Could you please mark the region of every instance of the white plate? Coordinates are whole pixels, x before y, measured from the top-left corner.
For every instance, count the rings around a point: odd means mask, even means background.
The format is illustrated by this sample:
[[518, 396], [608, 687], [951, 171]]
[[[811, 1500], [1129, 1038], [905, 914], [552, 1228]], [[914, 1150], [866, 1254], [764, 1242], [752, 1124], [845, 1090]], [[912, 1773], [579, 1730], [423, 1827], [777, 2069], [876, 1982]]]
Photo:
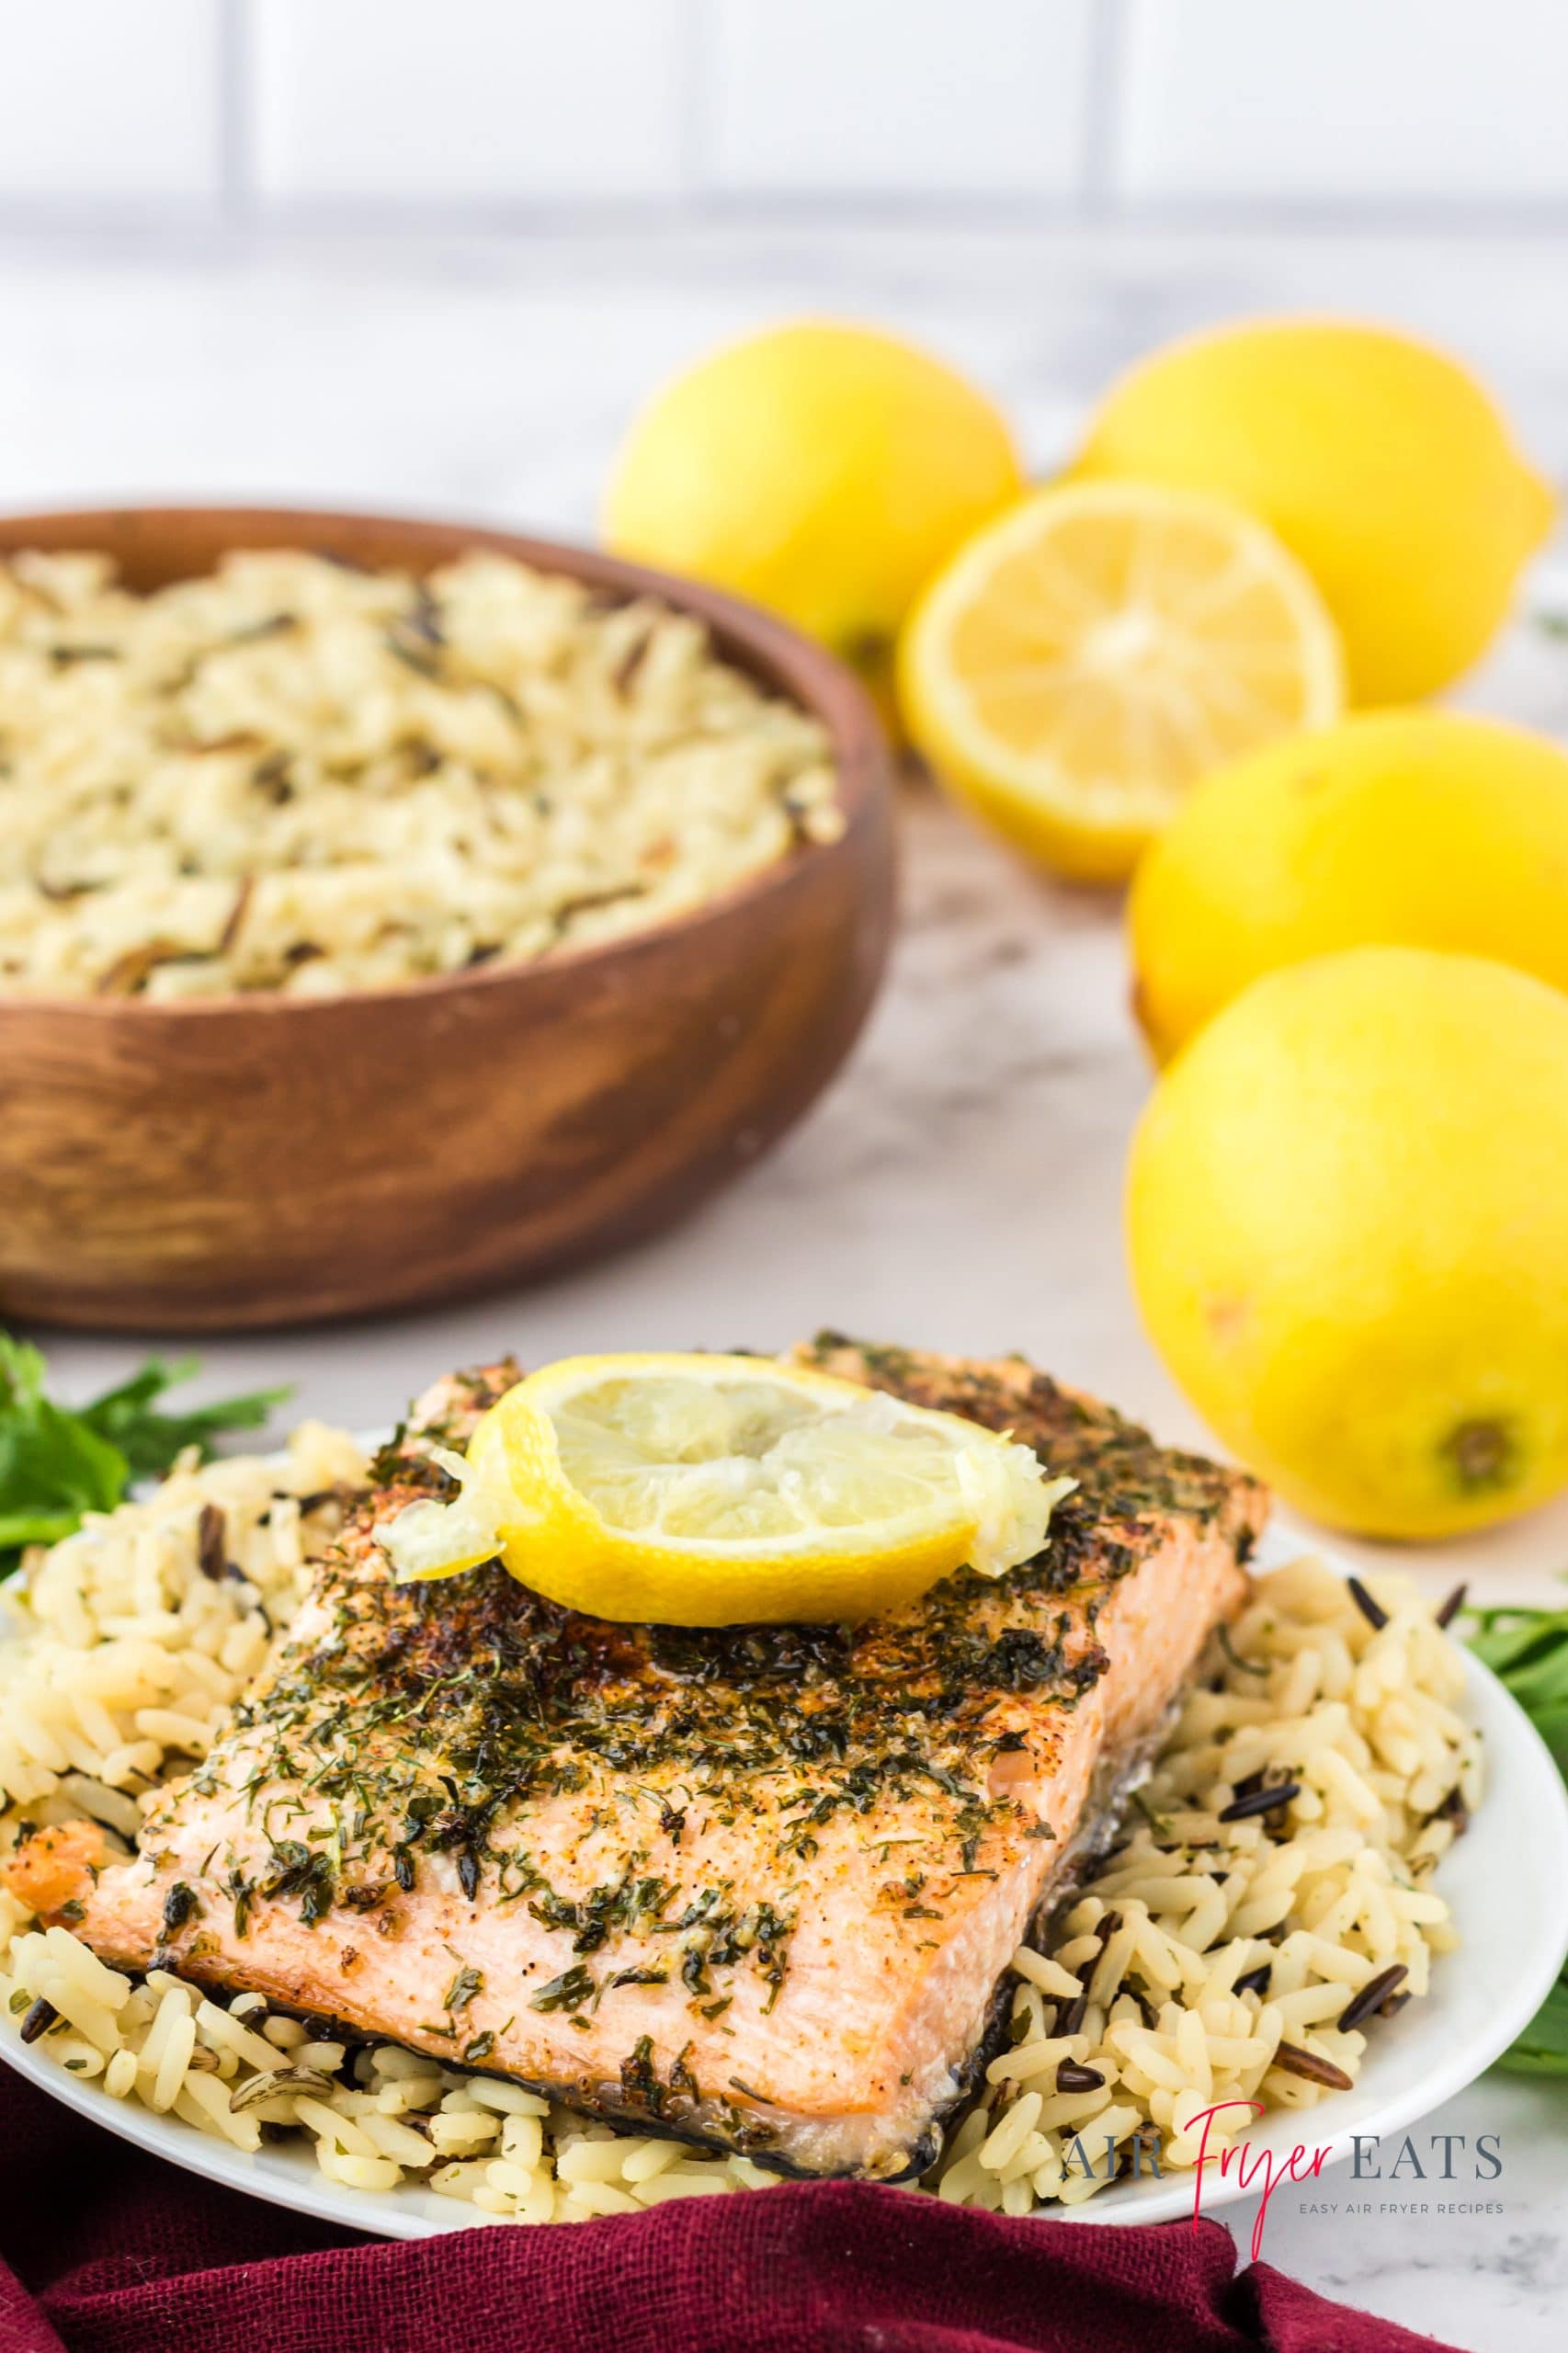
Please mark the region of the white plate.
[[[1400, 2133], [1471, 2083], [1497, 2057], [1539, 2008], [1568, 1950], [1568, 1794], [1544, 1745], [1521, 1711], [1488, 1669], [1468, 1658], [1469, 1701], [1485, 1741], [1487, 1786], [1474, 1828], [1446, 1856], [1437, 1877], [1461, 1939], [1460, 1950], [1437, 1959], [1430, 1995], [1376, 2026], [1360, 2077], [1354, 2088], [1302, 2111], [1278, 2111], [1247, 2133], [1250, 2147], [1285, 2157], [1299, 2143], [1328, 2148], [1327, 2165], [1350, 2154], [1353, 2137]], [[305, 2143], [272, 2144], [254, 2154], [237, 2151], [176, 2118], [113, 2099], [96, 2084], [77, 2082], [34, 2046], [21, 2045], [14, 2021], [0, 2019], [0, 2056], [51, 2097], [157, 2156], [256, 2196], [363, 2232], [407, 2239], [471, 2225], [480, 2220], [467, 2204], [411, 2185], [382, 2194], [348, 2189], [325, 2179]], [[1119, 2183], [1061, 2218], [1109, 2224], [1156, 2222], [1192, 2211], [1192, 2176]], [[1279, 1566], [1305, 1549], [1298, 1539], [1272, 1530], [1259, 1549], [1259, 1566]], [[1211, 2172], [1204, 2188], [1205, 2211], [1249, 2194], [1240, 2183]]]

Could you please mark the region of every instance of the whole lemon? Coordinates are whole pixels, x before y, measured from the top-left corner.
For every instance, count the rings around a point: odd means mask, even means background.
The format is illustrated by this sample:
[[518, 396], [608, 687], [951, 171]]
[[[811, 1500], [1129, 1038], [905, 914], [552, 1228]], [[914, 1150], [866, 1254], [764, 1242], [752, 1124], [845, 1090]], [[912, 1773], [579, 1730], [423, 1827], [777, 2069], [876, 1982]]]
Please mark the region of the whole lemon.
[[773, 327], [703, 358], [660, 392], [633, 426], [611, 475], [604, 504], [604, 537], [616, 552], [712, 582], [773, 608], [849, 659], [884, 696], [898, 629], [919, 589], [961, 540], [1025, 486], [1009, 426], [983, 393], [925, 351], [888, 335], [846, 323], [805, 321]]
[[1330, 950], [1365, 944], [1401, 944], [1471, 952], [1516, 965], [1568, 991], [1568, 753], [1545, 738], [1495, 720], [1436, 710], [1363, 714], [1334, 727], [1284, 737], [1211, 773], [1191, 791], [1136, 872], [1129, 913], [1137, 1012], [1156, 1058], [1165, 1061], [1222, 1006], [1264, 972]]
[[1443, 353], [1401, 334], [1351, 323], [1301, 319], [1241, 324], [1181, 342], [1142, 362], [1112, 389], [1095, 416], [1075, 470], [1086, 475], [1139, 478], [1227, 494], [1268, 523], [1312, 574], [1344, 636], [1352, 702], [1372, 705], [1422, 697], [1449, 683], [1477, 658], [1508, 612], [1520, 566], [1551, 528], [1554, 495], [1517, 453], [1501, 413], [1471, 374]]
[[1528, 975], [1482, 959], [1394, 947], [1357, 949], [1280, 970], [1252, 984], [1195, 1039], [1161, 1081], [1133, 1140], [1127, 1226], [1134, 1289], [1149, 1332], [1178, 1382], [1229, 1447], [1310, 1516], [1360, 1535], [1438, 1538], [1520, 1513], [1568, 1483], [1568, 996]]

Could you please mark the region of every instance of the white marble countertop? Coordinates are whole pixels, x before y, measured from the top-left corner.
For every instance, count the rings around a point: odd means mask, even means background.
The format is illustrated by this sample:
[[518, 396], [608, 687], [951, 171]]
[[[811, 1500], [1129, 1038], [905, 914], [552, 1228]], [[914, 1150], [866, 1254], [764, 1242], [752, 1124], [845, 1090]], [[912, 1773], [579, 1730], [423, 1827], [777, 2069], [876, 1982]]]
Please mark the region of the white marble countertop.
[[[246, 495], [511, 518], [585, 537], [606, 457], [638, 396], [697, 347], [769, 316], [805, 310], [859, 313], [919, 335], [981, 375], [1012, 405], [1037, 460], [1059, 451], [1083, 403], [1127, 358], [1179, 329], [1252, 309], [1340, 309], [1389, 316], [1458, 347], [1494, 381], [1540, 460], [1568, 479], [1568, 246], [1543, 239], [1421, 241], [739, 228], [642, 241], [221, 243], [155, 252], [62, 238], [0, 248], [0, 501], [15, 508], [120, 495]], [[598, 1347], [778, 1345], [821, 1323], [937, 1347], [1018, 1348], [1146, 1418], [1169, 1439], [1203, 1440], [1138, 1330], [1121, 1266], [1118, 1202], [1124, 1145], [1150, 1081], [1128, 1017], [1118, 909], [1033, 879], [926, 792], [905, 809], [905, 923], [886, 995], [846, 1073], [780, 1150], [677, 1232], [602, 1267], [546, 1286], [380, 1324], [204, 1344], [203, 1384], [216, 1390], [292, 1380], [301, 1409], [362, 1427], [389, 1421], [433, 1371], [510, 1347], [527, 1360]], [[1432, 2172], [1426, 2133], [1501, 2134], [1500, 2180], [1353, 2185], [1346, 2170], [1272, 2202], [1264, 2255], [1312, 2284], [1480, 2353], [1554, 2348], [1568, 2278], [1568, 2093], [1490, 2075], [1421, 2127], [1416, 2150]], [[1435, 1589], [1465, 1575], [1488, 1597], [1545, 1599], [1568, 1560], [1568, 1502], [1486, 1540], [1411, 1557]], [[1568, 650], [1520, 631], [1466, 699], [1568, 728]], [[43, 1335], [62, 1386], [79, 1395], [138, 1360], [143, 1343]], [[1494, 2212], [1438, 2214], [1438, 2200], [1491, 2202]]]

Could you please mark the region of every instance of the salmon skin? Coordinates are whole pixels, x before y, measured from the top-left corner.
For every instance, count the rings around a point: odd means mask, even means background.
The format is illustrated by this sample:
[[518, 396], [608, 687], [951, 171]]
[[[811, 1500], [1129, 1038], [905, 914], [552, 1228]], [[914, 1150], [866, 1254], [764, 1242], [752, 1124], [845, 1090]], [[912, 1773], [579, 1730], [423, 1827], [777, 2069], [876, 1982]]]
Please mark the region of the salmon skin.
[[822, 1338], [796, 1359], [1013, 1434], [1080, 1485], [1055, 1511], [1046, 1550], [996, 1582], [962, 1570], [898, 1613], [860, 1625], [764, 1625], [705, 1631], [603, 1623], [561, 1609], [490, 1564], [439, 1583], [395, 1586], [371, 1531], [378, 1518], [450, 1484], [428, 1447], [462, 1447], [478, 1415], [517, 1375], [509, 1364], [441, 1383], [389, 1449], [279, 1650], [197, 1771], [171, 1788], [145, 1824], [138, 1855], [84, 1881], [75, 1929], [112, 1964], [166, 1967], [211, 1988], [250, 1989], [351, 2037], [386, 2038], [551, 2094], [580, 2111], [749, 2156], [784, 2173], [903, 2179], [926, 2168], [980, 2074], [1003, 2005], [1009, 1956], [1114, 1825], [1113, 1793], [1149, 1753], [1216, 1624], [1240, 1607], [1266, 1498], [1251, 1480], [1155, 1445], [1109, 1409], [1011, 1358], [978, 1363]]

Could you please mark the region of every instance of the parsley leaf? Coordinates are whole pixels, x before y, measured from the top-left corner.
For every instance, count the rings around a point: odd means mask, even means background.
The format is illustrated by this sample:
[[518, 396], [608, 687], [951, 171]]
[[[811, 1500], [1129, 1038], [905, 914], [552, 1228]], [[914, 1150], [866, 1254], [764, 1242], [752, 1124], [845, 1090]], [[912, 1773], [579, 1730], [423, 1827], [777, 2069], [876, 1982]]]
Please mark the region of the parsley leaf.
[[1494, 1607], [1472, 1612], [1477, 1630], [1470, 1635], [1471, 1646], [1501, 1680], [1528, 1715], [1551, 1750], [1561, 1772], [1568, 1779], [1568, 1608], [1557, 1609]]
[[193, 1376], [199, 1361], [192, 1356], [169, 1363], [152, 1358], [131, 1379], [99, 1397], [82, 1411], [81, 1418], [94, 1432], [121, 1449], [133, 1478], [159, 1476], [186, 1447], [197, 1445], [205, 1459], [212, 1452], [211, 1441], [218, 1434], [263, 1427], [274, 1408], [290, 1398], [290, 1388], [282, 1387], [192, 1407], [182, 1414], [159, 1411], [159, 1401], [175, 1386]]
[[28, 1544], [51, 1543], [73, 1532], [87, 1511], [108, 1511], [122, 1500], [132, 1480], [161, 1474], [185, 1446], [196, 1445], [206, 1459], [212, 1438], [222, 1431], [259, 1427], [288, 1390], [265, 1392], [171, 1415], [158, 1409], [167, 1389], [195, 1371], [194, 1359], [170, 1365], [153, 1358], [131, 1379], [76, 1412], [60, 1405], [44, 1394], [45, 1363], [39, 1349], [0, 1330], [0, 1578], [13, 1572]]
[[1568, 1968], [1560, 1975], [1536, 2016], [1495, 2063], [1501, 2069], [1515, 2074], [1568, 2077]]
[[[1499, 1607], [1471, 1612], [1477, 1629], [1468, 1638], [1478, 1655], [1492, 1668], [1527, 1713], [1550, 1749], [1561, 1773], [1568, 1779], [1568, 1610]], [[1496, 2064], [1512, 2073], [1568, 2077], [1568, 1967], [1567, 1963], [1539, 2012]]]

